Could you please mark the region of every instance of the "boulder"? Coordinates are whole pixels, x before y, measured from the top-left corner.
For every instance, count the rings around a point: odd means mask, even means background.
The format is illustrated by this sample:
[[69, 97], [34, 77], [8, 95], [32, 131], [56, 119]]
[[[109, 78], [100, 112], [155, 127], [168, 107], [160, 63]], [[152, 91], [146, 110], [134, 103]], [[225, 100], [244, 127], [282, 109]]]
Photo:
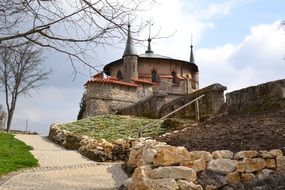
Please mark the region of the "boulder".
[[156, 179], [165, 178], [182, 179], [193, 181], [197, 180], [196, 179], [196, 172], [192, 169], [187, 167], [181, 166], [167, 166], [163, 167], [160, 167], [156, 169], [151, 170], [149, 173], [150, 178]]
[[285, 171], [285, 156], [278, 156], [276, 157], [277, 169], [279, 171]]
[[227, 158], [232, 159], [233, 157], [233, 152], [228, 150], [220, 150], [212, 152], [213, 159], [222, 158]]
[[180, 163], [180, 166], [183, 166], [188, 167], [193, 169], [197, 172], [199, 172], [205, 170], [207, 166], [206, 162], [202, 159], [197, 159], [199, 160], [189, 161], [184, 161]]
[[192, 151], [189, 153], [190, 159], [191, 160], [193, 161], [194, 160], [202, 159], [206, 162], [208, 162], [213, 159], [213, 158], [210, 152], [204, 151]]
[[272, 149], [274, 150], [266, 151], [260, 151], [259, 156], [260, 154], [260, 157], [264, 158], [268, 159], [266, 158], [270, 158], [272, 159], [277, 157], [278, 156], [283, 156], [283, 154], [282, 150], [276, 149]]
[[246, 158], [242, 161], [239, 161], [236, 165], [236, 171], [241, 172], [252, 172], [259, 171], [265, 168], [266, 167], [266, 163], [264, 159], [258, 158]]
[[203, 187], [200, 185], [198, 185], [192, 182], [192, 181], [179, 180], [177, 181], [179, 188], [179, 190], [203, 190]]
[[210, 170], [223, 174], [225, 174], [225, 175], [229, 173], [234, 171], [235, 169], [235, 165], [236, 167], [237, 162], [238, 161], [224, 158], [217, 158], [219, 159], [215, 159], [211, 160], [208, 164], [208, 167], [206, 167]]
[[251, 151], [243, 151], [237, 152], [234, 156], [235, 159], [252, 158], [253, 158], [257, 156], [258, 154], [258, 152], [254, 150], [249, 150]]

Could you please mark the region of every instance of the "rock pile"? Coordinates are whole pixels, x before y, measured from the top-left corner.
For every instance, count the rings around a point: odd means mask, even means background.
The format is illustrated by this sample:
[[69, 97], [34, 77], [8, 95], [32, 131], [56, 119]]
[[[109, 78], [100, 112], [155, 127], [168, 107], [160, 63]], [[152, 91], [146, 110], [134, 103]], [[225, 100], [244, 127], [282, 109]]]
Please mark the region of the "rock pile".
[[[243, 189], [247, 186], [242, 185], [245, 183], [249, 184], [259, 182], [277, 173], [285, 172], [285, 158], [281, 150], [259, 151], [243, 151], [235, 153], [228, 150], [221, 150], [212, 152], [200, 151], [195, 151], [189, 152], [183, 147], [175, 147], [154, 140], [146, 139], [138, 139], [132, 146], [129, 157], [128, 164], [137, 166], [131, 178], [125, 181], [124, 185], [131, 190], [173, 190], [177, 189], [186, 190], [201, 190], [205, 189], [209, 190], [216, 189]], [[285, 174], [282, 179], [283, 184], [274, 184], [285, 189]]]
[[90, 137], [86, 136], [80, 136], [60, 128], [58, 124], [52, 124], [50, 128], [49, 137], [50, 140], [68, 149], [77, 150], [83, 155], [87, 157], [92, 160], [101, 162], [108, 161], [125, 161], [128, 157], [131, 146], [135, 139], [122, 140], [124, 139], [118, 139], [113, 142], [109, 142], [104, 139], [94, 139]]

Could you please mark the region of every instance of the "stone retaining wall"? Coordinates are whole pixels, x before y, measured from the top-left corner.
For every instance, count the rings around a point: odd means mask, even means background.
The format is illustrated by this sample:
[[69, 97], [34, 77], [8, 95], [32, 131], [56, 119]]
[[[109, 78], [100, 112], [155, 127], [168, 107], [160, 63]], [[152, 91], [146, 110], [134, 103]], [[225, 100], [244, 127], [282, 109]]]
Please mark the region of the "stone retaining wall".
[[197, 190], [209, 190], [220, 189], [224, 190], [245, 189], [285, 189], [285, 157], [282, 151], [278, 149], [266, 151], [257, 151], [253, 150], [234, 153], [228, 150], [218, 150], [213, 152], [199, 151], [193, 151], [189, 152], [185, 147], [177, 147], [168, 145], [165, 143], [145, 138], [124, 140], [120, 139], [113, 142], [109, 142], [103, 139], [98, 140], [85, 136], [79, 136], [60, 128], [57, 124], [52, 124], [50, 130], [49, 139], [58, 144], [68, 149], [78, 150], [83, 155], [93, 160], [101, 162], [108, 161], [127, 161], [128, 168], [135, 168], [131, 178], [124, 182], [125, 189], [134, 190]]
[[[200, 96], [204, 94], [205, 96], [199, 100], [199, 104], [200, 114], [201, 117], [205, 117], [209, 116], [214, 115], [219, 112], [221, 108], [225, 103], [224, 96], [224, 92], [227, 88], [226, 87], [221, 85], [222, 84], [213, 84], [209, 86], [198, 90], [190, 94], [188, 94], [180, 98], [174, 100], [162, 106], [159, 111], [159, 117], [162, 117], [182, 106]], [[190, 118], [195, 119], [195, 104], [191, 104], [191, 105], [177, 112], [170, 117], [181, 118]]]
[[285, 157], [281, 150], [259, 151], [243, 151], [235, 153], [228, 150], [221, 150], [212, 152], [200, 151], [195, 151], [189, 152], [183, 147], [175, 147], [153, 140], [141, 139], [133, 144], [129, 157], [128, 164], [137, 166], [131, 178], [125, 181], [124, 185], [130, 190], [174, 190], [178, 189], [183, 190], [207, 190], [222, 189], [226, 190], [237, 189], [245, 189], [251, 184], [255, 184], [256, 189], [265, 189], [268, 187], [274, 189], [285, 189], [285, 174], [281, 175], [280, 181], [276, 184], [274, 180], [264, 185], [261, 181], [271, 176], [285, 171]]
[[118, 111], [116, 114], [121, 115], [131, 115], [141, 117], [155, 118], [159, 118], [159, 111], [162, 106], [163, 105], [169, 102], [182, 96], [183, 95], [179, 95], [159, 94], [155, 94], [145, 99], [140, 101], [134, 104], [119, 110]]
[[100, 162], [111, 161], [125, 161], [129, 154], [130, 148], [135, 139], [131, 139], [131, 138], [127, 140], [119, 139], [113, 142], [109, 142], [104, 139], [96, 139], [86, 136], [75, 135], [75, 134], [60, 128], [58, 124], [51, 124], [50, 130], [48, 138], [52, 141], [68, 149], [74, 150], [78, 150], [81, 154], [92, 160]]
[[262, 84], [231, 92], [226, 94], [226, 101], [229, 113], [246, 113], [260, 111], [276, 109], [283, 107], [285, 107], [285, 79], [283, 79]]

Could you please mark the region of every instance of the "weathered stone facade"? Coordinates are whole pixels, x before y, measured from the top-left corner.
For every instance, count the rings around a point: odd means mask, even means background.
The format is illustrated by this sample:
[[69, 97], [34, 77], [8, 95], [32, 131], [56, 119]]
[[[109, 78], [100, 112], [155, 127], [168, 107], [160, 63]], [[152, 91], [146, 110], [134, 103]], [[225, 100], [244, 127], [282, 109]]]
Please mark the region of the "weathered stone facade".
[[246, 113], [251, 112], [268, 110], [277, 109], [281, 107], [285, 107], [285, 79], [283, 79], [262, 84], [231, 92], [226, 94], [226, 98], [227, 108], [229, 113]]
[[102, 114], [110, 113], [114, 113], [121, 108], [131, 105], [143, 98], [151, 95], [152, 91], [151, 86], [147, 85], [143, 87], [133, 87], [121, 85], [117, 85], [106, 83], [96, 83], [96, 85], [88, 85], [87, 88], [86, 106], [85, 111], [83, 116], [86, 117]]

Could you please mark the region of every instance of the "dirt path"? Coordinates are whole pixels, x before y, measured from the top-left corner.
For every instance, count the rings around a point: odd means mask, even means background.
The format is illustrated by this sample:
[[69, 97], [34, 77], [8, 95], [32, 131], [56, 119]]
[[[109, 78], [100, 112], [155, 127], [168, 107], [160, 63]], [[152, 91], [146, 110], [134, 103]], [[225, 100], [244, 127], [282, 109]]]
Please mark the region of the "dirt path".
[[0, 189], [12, 189], [27, 190], [34, 189], [38, 190], [51, 189], [55, 190], [76, 189], [94, 189], [98, 190], [113, 189], [117, 189], [127, 177], [121, 168], [121, 163], [99, 163], [87, 159], [77, 152], [71, 150], [67, 150], [51, 142], [45, 137], [34, 135], [16, 135], [16, 138], [35, 148], [32, 153], [39, 161], [40, 167], [26, 170], [19, 172], [10, 175], [0, 182]]

